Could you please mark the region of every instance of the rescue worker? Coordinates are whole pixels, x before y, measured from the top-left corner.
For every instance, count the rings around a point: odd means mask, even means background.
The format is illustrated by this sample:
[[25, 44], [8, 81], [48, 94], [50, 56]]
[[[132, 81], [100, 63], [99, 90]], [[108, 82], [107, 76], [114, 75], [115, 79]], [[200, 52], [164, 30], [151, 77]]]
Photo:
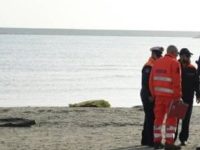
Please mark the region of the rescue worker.
[[182, 120], [181, 131], [179, 135], [179, 139], [181, 143], [182, 146], [186, 145], [189, 135], [189, 125], [192, 112], [193, 104], [194, 92], [196, 92], [196, 98], [197, 104], [200, 100], [200, 95], [199, 84], [199, 80], [197, 72], [197, 69], [191, 64], [191, 60], [190, 60], [192, 53], [186, 48], [182, 48], [180, 52], [180, 59], [179, 61], [181, 65], [182, 79], [182, 98], [183, 102], [187, 103], [189, 106], [184, 119]]
[[164, 49], [163, 47], [153, 47], [149, 50], [151, 51], [151, 56], [147, 62], [142, 69], [142, 86], [140, 94], [144, 110], [145, 115], [144, 117], [144, 121], [142, 133], [141, 145], [152, 146], [153, 146], [153, 129], [154, 117], [154, 113], [153, 111], [154, 105], [151, 94], [150, 95], [149, 84], [149, 78], [152, 66], [153, 66], [156, 60], [162, 56], [162, 53]]
[[161, 130], [162, 128], [165, 115], [167, 115], [165, 125], [166, 125], [165, 136], [165, 149], [168, 150], [178, 150], [182, 148], [178, 145], [174, 145], [174, 137], [176, 129], [177, 121], [178, 120], [174, 117], [170, 117], [166, 114], [169, 112], [170, 104], [175, 101], [179, 101], [182, 95], [181, 92], [181, 73], [180, 64], [177, 60], [176, 57], [178, 56], [178, 52], [177, 48], [173, 45], [169, 45], [167, 49], [167, 54], [163, 57], [157, 60], [152, 68], [152, 70], [150, 76], [149, 84], [150, 90], [152, 95], [155, 100], [154, 115], [155, 113], [154, 130], [154, 147], [155, 149], [159, 149], [163, 148], [162, 139], [162, 135]]

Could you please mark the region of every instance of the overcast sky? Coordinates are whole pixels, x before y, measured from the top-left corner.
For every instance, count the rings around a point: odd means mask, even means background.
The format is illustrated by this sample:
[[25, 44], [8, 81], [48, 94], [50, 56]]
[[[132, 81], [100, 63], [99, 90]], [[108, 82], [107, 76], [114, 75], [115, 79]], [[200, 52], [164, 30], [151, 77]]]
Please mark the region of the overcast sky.
[[82, 29], [105, 29], [140, 30], [163, 30], [186, 31], [200, 31], [200, 21], [199, 17], [200, 13], [200, 5], [199, 0], [0, 0], [0, 27], [17, 27], [40, 28], [59, 28]]

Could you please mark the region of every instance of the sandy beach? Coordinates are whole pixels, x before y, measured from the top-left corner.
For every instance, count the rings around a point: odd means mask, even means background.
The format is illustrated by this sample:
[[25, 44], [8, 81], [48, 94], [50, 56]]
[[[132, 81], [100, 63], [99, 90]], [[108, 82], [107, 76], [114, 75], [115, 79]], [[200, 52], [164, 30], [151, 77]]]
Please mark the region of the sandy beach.
[[[141, 107], [127, 108], [79, 108], [57, 107], [19, 107], [17, 108], [0, 108], [0, 118], [13, 117], [19, 117], [28, 119], [32, 119], [36, 121], [36, 125], [30, 127], [14, 127], [0, 127], [0, 150], [149, 150], [154, 148], [140, 146], [141, 133], [143, 120], [143, 112]], [[200, 133], [200, 114], [199, 107], [194, 107], [191, 123], [191, 131], [188, 146], [181, 148], [186, 150], [191, 149], [195, 149], [199, 143]]]

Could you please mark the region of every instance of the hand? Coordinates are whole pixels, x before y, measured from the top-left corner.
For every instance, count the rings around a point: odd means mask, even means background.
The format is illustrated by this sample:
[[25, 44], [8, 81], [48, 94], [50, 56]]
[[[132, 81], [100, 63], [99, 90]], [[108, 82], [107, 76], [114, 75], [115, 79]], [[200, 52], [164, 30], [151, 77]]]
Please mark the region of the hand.
[[148, 97], [149, 101], [150, 102], [154, 102], [154, 98], [151, 96]]
[[178, 101], [183, 102], [182, 98], [178, 98], [174, 99], [174, 101]]
[[180, 98], [179, 101], [183, 102], [183, 100], [184, 99]]
[[199, 102], [200, 104], [200, 97], [196, 98], [197, 105]]

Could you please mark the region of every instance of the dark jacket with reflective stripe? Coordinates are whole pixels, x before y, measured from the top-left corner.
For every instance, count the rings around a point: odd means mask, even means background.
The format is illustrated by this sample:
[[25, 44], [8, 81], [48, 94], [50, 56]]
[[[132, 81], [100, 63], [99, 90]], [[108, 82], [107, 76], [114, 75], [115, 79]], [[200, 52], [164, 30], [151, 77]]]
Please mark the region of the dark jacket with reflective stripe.
[[142, 83], [141, 96], [144, 98], [149, 98], [147, 97], [151, 96], [150, 90], [149, 87], [149, 79], [152, 67], [155, 61], [154, 59], [150, 57], [148, 61], [144, 66], [142, 69]]
[[199, 97], [200, 97], [199, 82], [199, 80], [196, 68], [193, 65], [189, 64], [189, 65], [185, 67], [181, 66], [182, 74], [182, 98], [187, 101], [188, 99], [188, 102], [192, 101], [194, 97], [194, 92], [196, 92], [196, 96]]

